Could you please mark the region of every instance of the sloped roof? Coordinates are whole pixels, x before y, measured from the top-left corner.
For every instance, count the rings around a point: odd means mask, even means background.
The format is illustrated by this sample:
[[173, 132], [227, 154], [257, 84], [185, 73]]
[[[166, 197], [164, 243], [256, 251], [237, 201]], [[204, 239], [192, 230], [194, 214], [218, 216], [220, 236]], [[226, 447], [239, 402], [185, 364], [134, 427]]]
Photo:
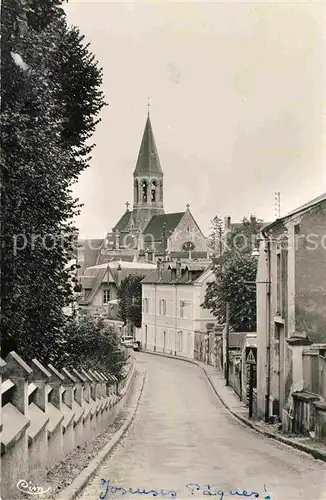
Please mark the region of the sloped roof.
[[145, 176], [158, 174], [161, 175], [163, 174], [161, 166], [155, 141], [149, 114], [148, 115], [146, 123], [140, 148], [139, 152], [136, 166], [134, 172], [134, 176], [146, 175]]
[[172, 279], [171, 269], [167, 269], [163, 270], [162, 276], [160, 278], [157, 268], [156, 270], [147, 275], [142, 281], [143, 284], [152, 284], [156, 283], [163, 284], [187, 284], [191, 285], [201, 276], [204, 271], [204, 269], [191, 272], [190, 279], [188, 273], [183, 272], [180, 277], [176, 279]]
[[326, 193], [324, 193], [302, 205], [271, 223], [266, 223], [263, 228], [263, 230], [267, 230], [280, 224], [287, 219], [299, 213], [309, 209], [325, 201], [326, 201]]
[[84, 299], [82, 298], [79, 302], [80, 305], [88, 305], [92, 300], [97, 292], [97, 291], [101, 284], [109, 268], [108, 264], [104, 265], [98, 266], [94, 266], [92, 270], [91, 268], [87, 269], [87, 272], [94, 272], [94, 279], [93, 286], [91, 292], [88, 297]]
[[95, 281], [96, 280], [96, 276], [81, 276], [80, 280], [81, 282], [82, 287], [86, 289], [92, 289]]
[[326, 193], [324, 193], [302, 205], [296, 209], [290, 212], [280, 219], [283, 219], [293, 215], [297, 213], [297, 212], [301, 212], [303, 210], [310, 208], [315, 205], [326, 200]]
[[118, 222], [113, 228], [113, 231], [117, 231], [121, 232], [125, 231], [130, 221], [131, 215], [132, 217], [132, 212], [127, 209]]
[[156, 215], [153, 216], [145, 228], [143, 232], [145, 236], [150, 234], [154, 239], [156, 241], [161, 241], [163, 238], [163, 231], [164, 225], [166, 226], [167, 234], [168, 235], [174, 231], [178, 225], [185, 213], [184, 211], [180, 213], [175, 213]]
[[82, 266], [78, 271], [79, 276], [80, 275], [84, 274], [85, 269], [95, 264], [97, 260], [101, 248], [103, 244], [103, 238], [101, 239], [86, 239], [78, 240], [78, 247], [83, 253], [83, 260], [77, 263]]
[[99, 256], [97, 264], [100, 265], [106, 263], [120, 261], [120, 260], [124, 262], [133, 262], [134, 258], [134, 254], [127, 254], [117, 251], [113, 251], [111, 252], [109, 251], [104, 253]]
[[110, 270], [113, 278], [116, 283], [117, 284], [123, 280], [128, 276], [130, 275], [137, 276], [147, 276], [148, 274], [153, 272], [153, 268], [149, 269], [150, 268], [122, 268], [119, 272], [117, 268], [115, 268]]

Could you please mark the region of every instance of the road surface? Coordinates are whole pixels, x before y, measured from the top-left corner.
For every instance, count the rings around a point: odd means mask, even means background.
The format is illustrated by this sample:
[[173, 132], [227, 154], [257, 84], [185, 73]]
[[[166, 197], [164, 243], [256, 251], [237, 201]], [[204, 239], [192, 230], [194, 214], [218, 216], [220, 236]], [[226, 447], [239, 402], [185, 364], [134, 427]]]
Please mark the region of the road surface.
[[[105, 498], [153, 498], [158, 491], [158, 498], [171, 498], [174, 491], [177, 498], [206, 498], [211, 492], [219, 500], [231, 498], [256, 498], [252, 493], [257, 492], [260, 498], [275, 500], [326, 500], [326, 464], [280, 443], [258, 434], [235, 419], [220, 403], [201, 369], [190, 363], [141, 353], [136, 353], [138, 370], [147, 371], [145, 386], [135, 418], [124, 438], [80, 497], [81, 500], [93, 500], [103, 497], [108, 485], [100, 487], [101, 479], [109, 480], [113, 487]], [[148, 494], [141, 493], [136, 489], [154, 490]], [[195, 490], [194, 484], [200, 485], [200, 490]], [[115, 491], [116, 486], [125, 490]], [[248, 492], [244, 497], [243, 490]]]

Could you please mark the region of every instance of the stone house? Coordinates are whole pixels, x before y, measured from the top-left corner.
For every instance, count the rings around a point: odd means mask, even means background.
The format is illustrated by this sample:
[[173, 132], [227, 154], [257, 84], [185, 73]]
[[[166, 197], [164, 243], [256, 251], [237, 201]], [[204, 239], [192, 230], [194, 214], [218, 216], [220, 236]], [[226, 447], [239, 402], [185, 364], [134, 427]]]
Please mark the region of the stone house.
[[258, 348], [257, 371], [257, 412], [259, 417], [265, 417], [266, 421], [273, 419], [283, 421], [293, 410], [293, 394], [298, 391], [302, 391], [308, 381], [304, 379], [302, 358], [306, 347], [313, 343], [326, 342], [326, 265], [326, 194], [323, 194], [272, 223], [262, 228], [259, 252], [257, 278], [257, 340]]
[[216, 323], [216, 319], [205, 309], [200, 306], [204, 300], [207, 284], [215, 279], [215, 275], [209, 265], [209, 261], [193, 261], [184, 262], [158, 262], [156, 270], [149, 274], [142, 282], [142, 298], [143, 302], [142, 327], [137, 333], [137, 338], [141, 343], [143, 349], [191, 358], [194, 359], [195, 341], [195, 332], [201, 330], [205, 331], [207, 323]]
[[101, 315], [103, 317], [119, 323], [118, 313], [117, 290], [124, 278], [130, 275], [144, 276], [156, 269], [155, 265], [150, 263], [146, 263], [122, 261], [113, 261], [108, 263], [89, 267], [85, 269], [84, 274], [79, 278], [82, 286], [83, 295], [79, 302], [79, 311], [83, 314]]

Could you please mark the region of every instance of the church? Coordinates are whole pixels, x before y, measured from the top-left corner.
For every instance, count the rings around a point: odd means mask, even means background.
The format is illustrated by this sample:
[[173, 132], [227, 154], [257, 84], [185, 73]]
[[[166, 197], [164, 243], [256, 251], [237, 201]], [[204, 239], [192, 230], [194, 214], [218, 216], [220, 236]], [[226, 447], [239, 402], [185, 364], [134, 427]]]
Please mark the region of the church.
[[[169, 262], [177, 260], [186, 262], [199, 260], [208, 263], [208, 242], [191, 213], [189, 204], [186, 204], [185, 210], [175, 213], [165, 213], [164, 206], [164, 176], [155, 141], [150, 117], [148, 113], [136, 165], [133, 174], [133, 205], [131, 210], [130, 204], [126, 202], [126, 210], [112, 229], [103, 239], [79, 241], [78, 258], [80, 280], [83, 290], [83, 297], [79, 305], [90, 306], [97, 292], [109, 274], [110, 267], [115, 269], [117, 263], [119, 270], [124, 269], [124, 274], [128, 273], [147, 274], [152, 271], [158, 261]], [[108, 294], [99, 294], [109, 299]], [[110, 301], [102, 301], [102, 305]]]

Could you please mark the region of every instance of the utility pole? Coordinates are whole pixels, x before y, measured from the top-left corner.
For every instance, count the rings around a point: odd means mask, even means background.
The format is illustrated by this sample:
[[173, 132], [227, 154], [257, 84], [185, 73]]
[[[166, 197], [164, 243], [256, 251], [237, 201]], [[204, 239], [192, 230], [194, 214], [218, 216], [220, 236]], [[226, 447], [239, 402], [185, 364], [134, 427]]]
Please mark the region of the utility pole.
[[275, 214], [276, 220], [278, 217], [279, 219], [281, 215], [280, 202], [280, 192], [275, 192]]
[[255, 365], [251, 364], [249, 366], [249, 418], [252, 418], [253, 412], [253, 393], [254, 373], [254, 366]]

